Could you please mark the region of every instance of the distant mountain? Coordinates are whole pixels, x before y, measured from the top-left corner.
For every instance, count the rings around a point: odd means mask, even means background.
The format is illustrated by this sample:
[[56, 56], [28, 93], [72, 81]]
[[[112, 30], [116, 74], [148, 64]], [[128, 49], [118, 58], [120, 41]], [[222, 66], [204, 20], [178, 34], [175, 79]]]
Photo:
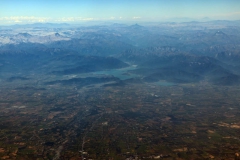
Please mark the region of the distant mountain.
[[[144, 81], [149, 82], [156, 82], [160, 80], [164, 80], [176, 83], [189, 83], [198, 82], [202, 80], [205, 80], [211, 83], [224, 85], [239, 84], [239, 76], [234, 73], [229, 66], [211, 57], [201, 56], [188, 55], [184, 54], [180, 54], [176, 55], [168, 55], [149, 57], [144, 57], [144, 61], [140, 60], [138, 66], [136, 70], [132, 70], [131, 73], [138, 74], [142, 76]], [[226, 77], [232, 77], [232, 79]]]
[[221, 38], [226, 37], [228, 36], [223, 32], [221, 31], [218, 31], [214, 33], [214, 36], [221, 36]]
[[66, 23], [34, 23], [30, 24], [24, 24], [20, 25], [20, 24], [9, 26], [12, 28], [61, 28], [70, 27], [70, 25]]
[[150, 23], [143, 25], [144, 23], [131, 25], [112, 23], [103, 23], [91, 26], [72, 25], [66, 24], [40, 23], [23, 25], [7, 26], [2, 26], [0, 32], [0, 76], [8, 82], [12, 83], [16, 81], [27, 82], [24, 78], [33, 78], [29, 75], [47, 75], [51, 78], [45, 82], [53, 82], [52, 77], [57, 82], [65, 80], [63, 77], [113, 69], [118, 69], [131, 66], [135, 66], [130, 71], [126, 71], [125, 75], [131, 75], [129, 80], [119, 81], [113, 84], [105, 84], [119, 86], [134, 82], [142, 83], [147, 82], [149, 83], [163, 80], [176, 83], [197, 83], [202, 81], [218, 85], [235, 85], [239, 84], [240, 68], [240, 21], [207, 21], [201, 22], [192, 20], [185, 22], [178, 22]]
[[53, 48], [57, 48], [73, 50], [85, 55], [90, 55], [107, 56], [112, 55], [123, 52], [124, 50], [132, 48], [132, 46], [128, 44], [121, 41], [116, 40], [118, 39], [114, 39], [108, 38], [110, 39], [100, 38], [95, 37], [92, 39], [73, 39], [66, 41], [58, 41], [47, 44], [48, 47]]
[[184, 53], [184, 51], [179, 48], [174, 47], [170, 46], [160, 46], [158, 47], [151, 47], [140, 49], [131, 49], [127, 50], [122, 53], [118, 54], [113, 57], [115, 57], [128, 62], [137, 64], [142, 63], [151, 59], [153, 59], [157, 58], [161, 56], [165, 56], [176, 55]]
[[32, 35], [28, 33], [20, 33], [16, 35], [17, 37], [22, 38], [28, 38], [32, 37]]
[[[49, 43], [57, 41], [70, 40], [70, 38], [62, 36], [58, 33], [56, 33], [49, 35], [40, 36], [32, 35], [28, 33], [19, 33], [16, 35], [4, 36], [0, 37], [0, 46], [5, 47], [5, 45], [14, 44], [14, 45], [18, 45], [22, 43], [29, 43], [30, 46], [32, 44], [30, 43], [43, 44]], [[21, 47], [20, 45], [19, 47]]]
[[[1, 50], [0, 55], [0, 68], [2, 74], [10, 72], [13, 74], [16, 73], [20, 73], [25, 76], [33, 72], [37, 74], [60, 75], [76, 74], [93, 72], [111, 69], [117, 69], [127, 67], [128, 65], [120, 60], [112, 57], [87, 56], [80, 55], [76, 52], [70, 52], [65, 50], [57, 49], [40, 48], [36, 48], [33, 50], [28, 49], [28, 52], [21, 51], [7, 50]], [[11, 81], [17, 78], [11, 78], [10, 81]]]
[[215, 58], [228, 64], [236, 66], [240, 64], [240, 51], [234, 51], [236, 52], [232, 51], [225, 52], [227, 51], [223, 52], [219, 52], [215, 54]]
[[[73, 74], [86, 73], [93, 72], [110, 69], [116, 69], [123, 68], [128, 66], [129, 65], [115, 58], [111, 57], [105, 57], [89, 56], [69, 55], [71, 54], [68, 55], [65, 55], [58, 58], [52, 60], [51, 64], [49, 64], [49, 67], [53, 66], [52, 70], [54, 70], [50, 73], [61, 75]], [[57, 64], [62, 64], [59, 66], [54, 66], [55, 62]]]
[[132, 30], [142, 30], [146, 28], [142, 26], [137, 24], [135, 24], [128, 27], [128, 28]]

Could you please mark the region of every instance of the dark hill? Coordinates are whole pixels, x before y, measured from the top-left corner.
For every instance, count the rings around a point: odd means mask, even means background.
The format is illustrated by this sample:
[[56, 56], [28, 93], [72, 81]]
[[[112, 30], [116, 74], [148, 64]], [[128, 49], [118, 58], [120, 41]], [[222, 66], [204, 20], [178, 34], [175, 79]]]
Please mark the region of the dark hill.
[[[40, 47], [34, 48], [34, 47], [30, 49], [18, 50], [12, 49], [5, 49], [0, 51], [0, 65], [1, 73], [6, 73], [11, 72], [12, 74], [20, 72], [23, 74], [27, 74], [31, 72], [47, 74], [67, 74], [84, 73], [104, 70], [109, 69], [116, 69], [126, 67], [129, 65], [115, 58], [111, 57], [88, 56], [80, 55], [77, 53], [62, 49], [55, 49]], [[28, 47], [30, 46], [25, 46]]]
[[239, 84], [239, 76], [233, 73], [233, 71], [229, 69], [227, 65], [211, 57], [203, 56], [198, 56], [182, 54], [178, 54], [180, 55], [160, 56], [150, 57], [149, 60], [146, 56], [143, 63], [139, 63], [137, 69], [132, 71], [131, 72], [142, 76], [144, 81], [149, 82], [155, 82], [160, 80], [164, 80], [176, 83], [188, 83], [197, 82], [202, 80], [206, 80], [214, 84], [222, 85], [226, 85]]
[[[111, 57], [106, 57], [88, 56], [70, 55], [66, 55], [61, 57], [60, 57], [51, 62], [51, 65], [54, 66], [52, 73], [57, 74], [67, 74], [86, 73], [91, 72], [104, 70], [109, 69], [114, 69], [123, 68], [128, 66], [129, 65], [115, 58]], [[61, 64], [61, 66], [56, 67], [55, 68], [54, 63]]]

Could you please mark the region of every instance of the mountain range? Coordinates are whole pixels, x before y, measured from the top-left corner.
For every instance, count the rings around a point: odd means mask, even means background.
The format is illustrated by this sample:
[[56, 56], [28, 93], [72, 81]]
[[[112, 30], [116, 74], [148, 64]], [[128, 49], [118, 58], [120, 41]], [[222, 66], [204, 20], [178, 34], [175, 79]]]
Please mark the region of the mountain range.
[[[38, 24], [1, 27], [0, 36], [0, 75], [1, 79], [11, 83], [18, 81], [32, 81], [36, 75], [47, 76], [45, 80], [41, 79], [38, 84], [63, 84], [82, 83], [86, 85], [91, 84], [84, 82], [89, 80], [95, 83], [114, 81], [117, 83], [130, 83], [134, 81], [144, 83], [148, 83], [157, 82], [162, 80], [178, 84], [206, 82], [216, 85], [236, 85], [240, 84], [240, 25], [239, 21], [209, 21], [211, 22], [161, 23], [152, 23], [146, 26], [137, 24], [130, 25], [118, 24], [87, 26], [83, 26], [64, 24]], [[107, 75], [108, 78], [86, 76], [85, 78], [81, 77], [84, 74], [89, 74], [101, 71], [118, 70], [132, 66], [136, 66], [128, 70], [124, 71], [123, 75], [131, 75], [128, 80], [121, 81], [116, 75]], [[66, 76], [73, 75], [78, 76], [71, 79], [65, 79], [60, 76]]]

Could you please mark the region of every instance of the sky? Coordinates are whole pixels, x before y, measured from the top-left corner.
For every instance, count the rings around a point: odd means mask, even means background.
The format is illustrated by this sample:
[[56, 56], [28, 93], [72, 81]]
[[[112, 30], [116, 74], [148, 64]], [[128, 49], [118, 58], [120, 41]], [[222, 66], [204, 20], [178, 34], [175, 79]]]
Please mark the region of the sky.
[[0, 24], [16, 24], [23, 23], [21, 24], [42, 22], [61, 23], [76, 23], [92, 21], [144, 21], [148, 22], [153, 21], [153, 22], [160, 21], [173, 21], [178, 19], [183, 20], [200, 20], [204, 19], [215, 20], [240, 20], [240, 0], [0, 0]]

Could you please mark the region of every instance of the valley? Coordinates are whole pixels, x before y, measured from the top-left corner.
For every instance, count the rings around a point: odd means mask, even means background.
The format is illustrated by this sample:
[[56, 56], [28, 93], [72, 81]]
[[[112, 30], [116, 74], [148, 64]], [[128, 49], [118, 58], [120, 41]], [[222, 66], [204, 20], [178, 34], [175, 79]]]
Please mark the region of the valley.
[[0, 149], [0, 159], [32, 159], [100, 159], [129, 160], [148, 159], [234, 159], [240, 151], [240, 86], [240, 21], [209, 21], [207, 22], [187, 22], [177, 23], [173, 22], [129, 25], [116, 23], [87, 26], [63, 24], [34, 24], [11, 26], [0, 26]]

